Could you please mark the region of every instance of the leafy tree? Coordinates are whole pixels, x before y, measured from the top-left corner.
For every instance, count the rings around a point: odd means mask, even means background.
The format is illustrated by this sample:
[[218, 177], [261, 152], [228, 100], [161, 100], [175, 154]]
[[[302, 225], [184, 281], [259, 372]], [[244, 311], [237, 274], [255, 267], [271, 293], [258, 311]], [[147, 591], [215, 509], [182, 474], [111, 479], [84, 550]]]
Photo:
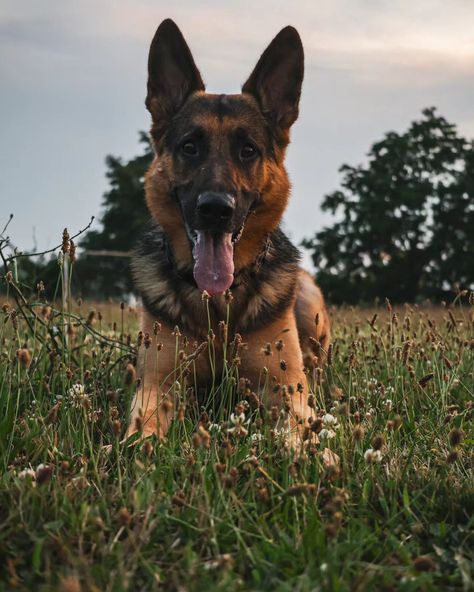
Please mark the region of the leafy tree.
[[395, 302], [411, 302], [424, 298], [438, 299], [449, 296], [456, 286], [467, 288], [474, 284], [474, 145], [458, 135], [456, 128], [430, 108], [423, 111], [421, 120], [413, 122], [405, 133], [390, 132], [370, 148], [367, 164], [354, 167], [344, 164], [340, 170], [342, 176], [341, 189], [326, 196], [321, 208], [337, 216], [337, 221], [302, 243], [312, 251], [312, 258], [318, 270], [318, 281], [332, 302], [369, 302], [386, 296]]
[[108, 155], [106, 159], [107, 175], [111, 188], [105, 193], [103, 201], [102, 229], [89, 231], [80, 243], [81, 250], [86, 252], [80, 256], [75, 266], [74, 277], [76, 284], [76, 291], [85, 295], [99, 297], [119, 296], [128, 293], [133, 289], [129, 269], [129, 261], [127, 257], [95, 256], [87, 255], [87, 251], [115, 251], [126, 252], [131, 249], [150, 216], [145, 203], [144, 192], [144, 176], [153, 158], [153, 151], [147, 134], [141, 132], [140, 141], [144, 148], [143, 153], [124, 163], [121, 158]]

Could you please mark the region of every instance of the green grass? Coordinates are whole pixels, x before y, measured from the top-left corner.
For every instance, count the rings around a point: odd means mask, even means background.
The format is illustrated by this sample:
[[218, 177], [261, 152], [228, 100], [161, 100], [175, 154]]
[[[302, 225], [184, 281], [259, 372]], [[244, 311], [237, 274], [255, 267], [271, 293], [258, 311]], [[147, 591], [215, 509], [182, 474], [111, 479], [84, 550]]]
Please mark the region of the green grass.
[[[334, 342], [331, 362], [319, 376], [316, 369], [311, 377], [316, 404], [315, 419], [328, 413], [337, 418], [337, 426], [314, 422], [314, 429], [332, 429], [332, 439], [311, 434], [302, 451], [290, 451], [238, 380], [238, 369], [229, 364], [224, 389], [216, 388], [205, 411], [194, 403], [186, 384], [192, 384], [192, 364], [184, 356], [174, 394], [187, 413], [174, 423], [165, 444], [152, 440], [132, 446], [122, 442], [135, 385], [127, 385], [127, 364], [134, 361], [138, 328], [137, 313], [108, 304], [92, 317], [84, 304], [72, 315], [46, 308], [39, 297], [25, 302], [10, 282], [0, 329], [0, 590], [120, 591], [125, 590], [278, 590], [285, 591], [472, 590], [474, 577], [473, 408], [474, 375], [473, 309], [458, 302], [450, 310], [406, 308], [393, 312], [359, 310], [332, 310]], [[244, 430], [235, 430], [230, 416], [245, 399], [236, 412], [245, 414]], [[381, 460], [368, 463], [366, 450], [380, 447]], [[177, 336], [177, 348], [189, 354], [194, 348]], [[156, 355], [159, 332], [152, 340], [148, 355]], [[225, 394], [226, 404], [215, 403]], [[327, 448], [338, 456], [330, 459]]]

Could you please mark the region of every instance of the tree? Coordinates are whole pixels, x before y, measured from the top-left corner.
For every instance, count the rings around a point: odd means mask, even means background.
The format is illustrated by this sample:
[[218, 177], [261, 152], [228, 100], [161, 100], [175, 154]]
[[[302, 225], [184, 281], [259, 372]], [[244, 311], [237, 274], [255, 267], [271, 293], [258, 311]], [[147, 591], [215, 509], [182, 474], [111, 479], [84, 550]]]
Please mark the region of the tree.
[[78, 257], [73, 276], [76, 285], [76, 291], [88, 296], [94, 296], [99, 298], [124, 295], [131, 292], [132, 285], [129, 267], [129, 261], [126, 257], [94, 256], [87, 255], [87, 251], [130, 251], [150, 217], [145, 201], [144, 192], [144, 176], [153, 159], [153, 152], [148, 135], [142, 132], [139, 138], [144, 147], [144, 153], [124, 163], [121, 158], [106, 156], [107, 176], [111, 189], [105, 193], [102, 205], [103, 213], [101, 218], [102, 230], [89, 231], [80, 243], [81, 250], [86, 252]]
[[405, 133], [389, 132], [369, 150], [367, 164], [354, 167], [344, 164], [340, 170], [342, 176], [341, 189], [326, 196], [321, 207], [338, 217], [337, 221], [302, 244], [312, 251], [312, 258], [318, 270], [318, 281], [333, 303], [371, 302], [378, 298], [388, 297], [394, 302], [412, 302], [423, 298], [438, 299], [448, 297], [455, 287], [468, 288], [474, 285], [474, 145], [458, 135], [456, 128], [430, 108], [423, 111], [421, 120], [413, 122]]

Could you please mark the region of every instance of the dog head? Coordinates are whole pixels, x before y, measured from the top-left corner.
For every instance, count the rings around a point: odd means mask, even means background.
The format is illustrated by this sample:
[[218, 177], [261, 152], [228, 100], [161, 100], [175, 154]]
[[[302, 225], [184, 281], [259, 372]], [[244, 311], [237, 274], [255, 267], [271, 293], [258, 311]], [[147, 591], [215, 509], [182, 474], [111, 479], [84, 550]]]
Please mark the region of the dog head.
[[252, 263], [258, 255], [267, 235], [277, 227], [288, 201], [289, 183], [283, 162], [291, 126], [297, 118], [304, 66], [303, 48], [297, 31], [291, 27], [284, 28], [270, 43], [242, 88], [242, 93], [235, 95], [206, 94], [203, 81], [183, 36], [173, 21], [165, 20], [158, 28], [151, 45], [148, 64], [148, 89], [146, 105], [152, 116], [151, 133], [156, 155], [146, 179], [146, 199], [153, 217], [160, 223], [169, 239], [178, 267], [192, 266], [196, 285], [212, 295], [222, 293], [232, 285], [235, 271]]

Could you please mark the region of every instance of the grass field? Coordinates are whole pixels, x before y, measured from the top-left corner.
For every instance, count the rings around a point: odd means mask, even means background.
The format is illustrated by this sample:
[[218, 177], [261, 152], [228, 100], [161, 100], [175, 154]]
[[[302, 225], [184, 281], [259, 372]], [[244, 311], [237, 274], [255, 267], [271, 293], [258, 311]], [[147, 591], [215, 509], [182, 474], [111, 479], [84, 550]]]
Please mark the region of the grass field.
[[[177, 403], [177, 417], [165, 443], [150, 440], [131, 446], [122, 442], [134, 388], [138, 325], [137, 313], [117, 304], [75, 305], [73, 314], [51, 308], [37, 297], [23, 300], [9, 276], [0, 329], [0, 590], [120, 591], [125, 590], [280, 590], [284, 591], [351, 590], [472, 590], [474, 577], [474, 427], [474, 371], [473, 308], [459, 300], [449, 308], [429, 309], [332, 310], [334, 344], [325, 370], [311, 372], [313, 418], [300, 451], [289, 450], [282, 430], [269, 419], [285, 415], [279, 408], [264, 414], [260, 406], [263, 397], [249, 392], [239, 375], [238, 362], [230, 361], [224, 368], [225, 381], [210, 393], [206, 409], [198, 406], [189, 387], [193, 381], [192, 345], [176, 334], [177, 372], [173, 395]], [[159, 359], [160, 332], [141, 345]], [[273, 343], [271, 355], [286, 357]]]

